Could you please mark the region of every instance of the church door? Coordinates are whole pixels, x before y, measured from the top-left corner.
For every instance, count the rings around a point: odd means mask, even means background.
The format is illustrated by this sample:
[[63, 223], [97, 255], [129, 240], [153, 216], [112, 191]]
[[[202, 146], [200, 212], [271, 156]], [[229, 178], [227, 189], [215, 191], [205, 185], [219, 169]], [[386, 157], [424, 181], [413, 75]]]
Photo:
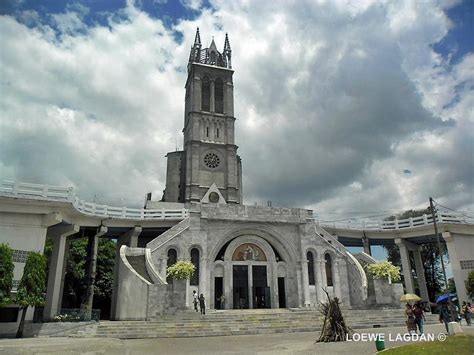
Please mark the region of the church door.
[[248, 283], [248, 265], [233, 265], [233, 309], [248, 309], [249, 307], [248, 290], [249, 292]]

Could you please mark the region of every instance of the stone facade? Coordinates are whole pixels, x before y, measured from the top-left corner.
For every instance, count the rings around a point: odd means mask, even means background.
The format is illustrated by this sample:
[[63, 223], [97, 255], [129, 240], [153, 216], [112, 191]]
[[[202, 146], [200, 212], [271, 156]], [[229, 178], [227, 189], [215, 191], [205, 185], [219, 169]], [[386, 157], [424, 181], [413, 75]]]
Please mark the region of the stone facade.
[[[242, 203], [241, 162], [234, 139], [234, 125], [235, 121], [233, 99], [233, 71], [230, 67], [230, 46], [227, 38], [222, 55], [217, 49], [213, 40], [207, 49], [202, 49], [198, 32], [191, 52], [186, 85], [184, 121], [184, 150], [167, 154], [168, 162], [166, 186], [163, 197], [163, 201], [172, 202], [199, 202], [214, 183], [227, 203], [236, 204]], [[223, 58], [229, 56], [226, 61], [212, 58]]]
[[[162, 202], [148, 201], [147, 207], [152, 208], [172, 202], [183, 202], [189, 211], [189, 218], [147, 244], [155, 269], [165, 278], [167, 267], [178, 260], [191, 260], [197, 268], [197, 275], [187, 282], [182, 305], [178, 305], [175, 291], [173, 308], [191, 307], [193, 290], [204, 294], [209, 308], [268, 308], [313, 307], [327, 298], [324, 289], [330, 296], [337, 296], [345, 306], [363, 302], [366, 296], [366, 290], [349, 284], [350, 276], [355, 283], [365, 278], [364, 273], [356, 259], [350, 259], [345, 249], [331, 235], [321, 236], [312, 218], [312, 211], [303, 209], [248, 206], [242, 205], [241, 163], [234, 140], [233, 72], [230, 68], [230, 46], [227, 36], [223, 54], [217, 51], [214, 40], [207, 49], [201, 49], [200, 36], [198, 31], [191, 51], [186, 86], [184, 129], [184, 151], [168, 153], [167, 180]], [[163, 313], [169, 305], [170, 287], [161, 297], [161, 306], [153, 296], [156, 314]], [[128, 283], [127, 278], [122, 274], [120, 283]]]

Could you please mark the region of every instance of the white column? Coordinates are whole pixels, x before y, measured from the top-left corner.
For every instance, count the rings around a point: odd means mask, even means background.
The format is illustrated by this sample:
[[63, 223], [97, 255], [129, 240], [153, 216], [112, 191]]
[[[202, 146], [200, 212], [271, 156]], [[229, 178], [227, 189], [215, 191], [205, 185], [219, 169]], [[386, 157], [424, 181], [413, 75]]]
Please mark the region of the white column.
[[65, 256], [66, 243], [67, 237], [78, 232], [80, 228], [78, 225], [71, 225], [67, 226], [56, 226], [48, 228], [47, 236], [52, 238], [54, 243], [51, 257], [48, 280], [46, 297], [46, 301], [43, 314], [43, 320], [49, 320], [55, 316], [60, 309], [61, 303], [60, 305], [61, 284], [63, 268]]
[[208, 300], [207, 303], [210, 307], [211, 302], [210, 287], [208, 287], [208, 283], [207, 280], [208, 276], [207, 267], [207, 258], [201, 256], [200, 260], [199, 281], [199, 292], [204, 294], [205, 295], [205, 299]]
[[224, 265], [224, 283], [225, 305], [225, 309], [231, 309], [234, 307], [233, 290], [232, 284], [233, 280], [232, 271], [233, 273], [233, 268], [232, 264], [228, 261], [226, 261]]
[[324, 300], [324, 293], [322, 289], [323, 285], [322, 281], [321, 266], [321, 261], [319, 255], [317, 255], [314, 264], [315, 268], [314, 272], [316, 280], [316, 292], [317, 302], [323, 302]]
[[[117, 239], [116, 252], [114, 270], [114, 282], [112, 294], [111, 305], [111, 312], [110, 314], [111, 320], [114, 320], [116, 316], [117, 304], [117, 294], [119, 279], [120, 250], [121, 246], [126, 245], [130, 247], [137, 247], [138, 241], [138, 237], [142, 231], [142, 227], [137, 226], [131, 229]], [[166, 272], [165, 274], [165, 280], [166, 278]]]
[[253, 299], [253, 279], [252, 266], [250, 263], [248, 266], [248, 297], [249, 301], [248, 305], [249, 309], [252, 309], [254, 300]]
[[404, 241], [400, 239], [396, 239], [395, 242], [398, 245], [400, 253], [402, 265], [402, 270], [404, 277], [405, 285], [406, 289], [406, 293], [414, 293], [414, 289], [412, 275], [412, 271], [409, 256], [409, 251], [407, 247], [405, 246]]
[[424, 302], [425, 301], [429, 301], [429, 297], [427, 287], [425, 276], [425, 273], [422, 260], [420, 249], [418, 247], [418, 250], [413, 251], [414, 256], [415, 266], [418, 282], [420, 290], [420, 295]]
[[68, 259], [68, 255], [70, 247], [71, 241], [70, 239], [66, 239], [65, 252], [64, 260], [63, 264], [61, 284], [60, 286], [59, 303], [59, 308], [62, 308], [62, 304], [64, 289], [65, 276], [66, 274]]
[[[461, 260], [465, 258], [468, 255], [472, 256], [473, 246], [472, 241], [468, 246], [460, 240], [455, 240], [455, 236], [450, 232], [443, 232], [442, 236], [445, 241], [451, 267], [453, 272], [453, 276], [457, 292], [458, 298], [461, 301], [465, 300], [468, 301], [469, 299], [467, 292], [465, 280], [467, 279], [468, 270], [462, 269], [461, 266]], [[472, 234], [468, 237], [471, 238]], [[462, 257], [464, 254], [464, 258]]]
[[339, 300], [342, 304], [342, 297], [340, 280], [339, 269], [339, 263], [337, 259], [336, 258], [333, 262], [333, 266], [332, 271], [333, 269], [334, 283], [334, 291], [335, 295]]
[[309, 308], [310, 304], [310, 297], [309, 284], [308, 265], [308, 261], [304, 259], [301, 263], [302, 271], [302, 280], [304, 296], [304, 306]]
[[[322, 287], [323, 289], [327, 289], [327, 283], [326, 266], [326, 261], [324, 260], [320, 260], [320, 271]], [[326, 297], [324, 293], [324, 298]]]
[[362, 238], [362, 241], [364, 252], [365, 253], [369, 255], [373, 255], [371, 253], [370, 242], [369, 238], [364, 235]]

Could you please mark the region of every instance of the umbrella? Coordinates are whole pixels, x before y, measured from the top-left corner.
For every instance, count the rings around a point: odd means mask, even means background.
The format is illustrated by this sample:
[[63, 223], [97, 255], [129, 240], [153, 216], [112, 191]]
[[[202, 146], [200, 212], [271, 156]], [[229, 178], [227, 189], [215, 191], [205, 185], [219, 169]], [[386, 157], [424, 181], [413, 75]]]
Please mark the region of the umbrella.
[[420, 301], [421, 299], [420, 297], [415, 294], [404, 294], [406, 295], [402, 295], [400, 299], [400, 302], [404, 303]]
[[457, 298], [457, 295], [454, 293], [447, 293], [449, 294], [444, 294], [439, 296], [436, 300], [436, 303], [443, 303], [448, 301], [449, 299], [454, 300], [454, 298]]

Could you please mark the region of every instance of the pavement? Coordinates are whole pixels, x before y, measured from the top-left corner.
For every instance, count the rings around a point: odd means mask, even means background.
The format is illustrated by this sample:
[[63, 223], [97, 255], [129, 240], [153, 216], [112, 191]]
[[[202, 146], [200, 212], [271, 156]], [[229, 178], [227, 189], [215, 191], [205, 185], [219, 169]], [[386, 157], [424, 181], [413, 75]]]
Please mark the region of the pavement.
[[[363, 339], [376, 333], [384, 334], [386, 348], [414, 343], [415, 339], [396, 339], [397, 335], [402, 338], [406, 331], [406, 327], [380, 328], [360, 329], [356, 331], [359, 341], [328, 343], [315, 343], [320, 332], [290, 333], [192, 338], [168, 338], [123, 340], [110, 338], [66, 338], [44, 337], [20, 339], [0, 339], [0, 354], [24, 355], [63, 354], [81, 354], [85, 355], [108, 354], [200, 354], [329, 354], [372, 354], [376, 352], [374, 340]], [[426, 325], [425, 330], [425, 335], [432, 334], [435, 339], [443, 338], [445, 331], [444, 325]], [[474, 336], [474, 327], [462, 326], [463, 332]]]

